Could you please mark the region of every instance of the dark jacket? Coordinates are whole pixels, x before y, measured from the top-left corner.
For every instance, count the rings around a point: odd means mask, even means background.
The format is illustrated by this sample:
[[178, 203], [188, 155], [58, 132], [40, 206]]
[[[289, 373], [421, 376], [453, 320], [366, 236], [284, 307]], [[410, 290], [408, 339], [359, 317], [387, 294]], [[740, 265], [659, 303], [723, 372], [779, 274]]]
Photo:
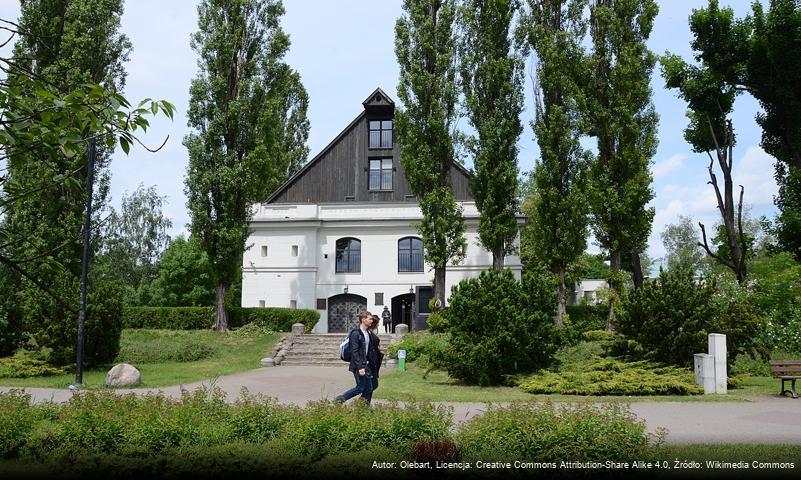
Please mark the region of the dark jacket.
[[370, 342], [368, 348], [368, 355], [367, 355], [370, 366], [371, 372], [374, 377], [378, 377], [380, 368], [383, 360], [384, 354], [379, 350], [380, 341], [379, 337], [371, 331], [370, 334]]
[[362, 332], [359, 328], [354, 328], [349, 335], [349, 346], [351, 353], [351, 358], [349, 366], [349, 371], [356, 373], [363, 368], [367, 369], [369, 374], [369, 367], [364, 336]]

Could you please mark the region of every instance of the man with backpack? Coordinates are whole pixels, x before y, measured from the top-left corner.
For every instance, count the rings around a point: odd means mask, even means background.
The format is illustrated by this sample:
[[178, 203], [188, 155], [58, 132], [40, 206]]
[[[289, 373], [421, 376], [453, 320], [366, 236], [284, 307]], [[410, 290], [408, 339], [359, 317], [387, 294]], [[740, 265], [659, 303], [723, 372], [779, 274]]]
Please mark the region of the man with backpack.
[[359, 328], [353, 329], [349, 334], [346, 346], [344, 341], [342, 346], [346, 349], [341, 355], [342, 358], [349, 361], [349, 369], [354, 375], [356, 386], [340, 395], [335, 398], [335, 402], [342, 403], [360, 394], [362, 398], [369, 404], [371, 400], [373, 388], [371, 368], [368, 358], [368, 352], [370, 340], [369, 330], [373, 322], [373, 317], [370, 312], [364, 311], [359, 314]]

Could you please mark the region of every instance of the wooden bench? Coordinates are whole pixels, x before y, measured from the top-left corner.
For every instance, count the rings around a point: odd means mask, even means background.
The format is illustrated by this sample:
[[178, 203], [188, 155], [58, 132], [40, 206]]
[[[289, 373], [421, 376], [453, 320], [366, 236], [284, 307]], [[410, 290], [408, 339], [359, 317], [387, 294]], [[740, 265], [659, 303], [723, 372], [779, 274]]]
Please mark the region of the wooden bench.
[[[801, 378], [801, 360], [770, 360], [769, 363], [773, 376], [780, 379], [782, 383], [780, 395], [782, 396], [786, 393], [790, 393], [793, 398], [797, 399], [798, 395], [796, 389], [796, 381]], [[791, 390], [785, 390], [785, 382], [791, 381]]]

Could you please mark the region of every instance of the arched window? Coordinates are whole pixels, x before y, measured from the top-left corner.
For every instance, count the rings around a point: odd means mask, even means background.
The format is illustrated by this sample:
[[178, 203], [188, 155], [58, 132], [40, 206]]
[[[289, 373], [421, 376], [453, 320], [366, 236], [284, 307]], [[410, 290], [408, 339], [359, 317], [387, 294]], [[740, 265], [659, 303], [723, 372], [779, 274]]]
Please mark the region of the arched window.
[[358, 239], [352, 238], [343, 238], [336, 241], [336, 273], [360, 273], [361, 257], [361, 243]]
[[421, 239], [414, 237], [406, 237], [399, 240], [398, 245], [398, 272], [424, 272], [423, 245]]

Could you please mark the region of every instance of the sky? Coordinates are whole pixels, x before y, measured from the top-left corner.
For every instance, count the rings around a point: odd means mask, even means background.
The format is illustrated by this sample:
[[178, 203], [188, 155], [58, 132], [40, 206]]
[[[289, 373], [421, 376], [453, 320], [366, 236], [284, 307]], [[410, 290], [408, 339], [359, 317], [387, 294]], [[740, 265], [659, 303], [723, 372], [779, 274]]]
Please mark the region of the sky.
[[[286, 12], [281, 24], [293, 42], [285, 60], [299, 72], [310, 99], [308, 114], [311, 126], [308, 143], [313, 157], [362, 111], [361, 102], [378, 86], [393, 97], [397, 97], [398, 69], [394, 53], [394, 25], [401, 12], [401, 0], [284, 0]], [[190, 131], [186, 123], [190, 82], [197, 72], [196, 56], [189, 44], [190, 34], [196, 30], [198, 0], [136, 0], [126, 2], [121, 29], [132, 41], [133, 49], [126, 67], [127, 81], [124, 94], [132, 103], [144, 98], [166, 99], [178, 108], [173, 122], [162, 116], [151, 120], [151, 128], [142, 139], [148, 146], [156, 146], [169, 136], [166, 146], [155, 154], [135, 146], [127, 156], [118, 148], [111, 165], [111, 204], [118, 208], [123, 193], [135, 190], [138, 185], [155, 186], [167, 199], [165, 214], [173, 220], [172, 236], [186, 232], [188, 220], [183, 185], [188, 157], [181, 140]], [[659, 116], [658, 149], [652, 161], [655, 217], [647, 254], [654, 258], [662, 257], [665, 252], [660, 236], [666, 225], [676, 222], [680, 214], [705, 223], [708, 231], [719, 218], [713, 189], [708, 183], [706, 154], [695, 154], [683, 138], [686, 104], [666, 88], [657, 68], [652, 79], [653, 100]], [[737, 99], [732, 118], [737, 137], [734, 153], [734, 183], [745, 187], [745, 202], [755, 217], [776, 215], [773, 199], [778, 189], [773, 176], [773, 159], [759, 147], [761, 132], [754, 118], [760, 107], [752, 97], [744, 95]], [[648, 44], [657, 55], [669, 51], [691, 61], [690, 34], [687, 20], [692, 10], [706, 6], [707, 0], [656, 0], [661, 8]], [[531, 171], [539, 153], [529, 123], [533, 116], [531, 80], [526, 78], [526, 107], [522, 117], [526, 127], [520, 140], [519, 168], [522, 173]], [[0, 0], [0, 19], [17, 19], [20, 5], [14, 0]], [[750, 12], [750, 0], [721, 0], [721, 6], [732, 6], [738, 18]], [[598, 246], [590, 245], [589, 251], [598, 252]], [[460, 125], [467, 126], [467, 120], [462, 118]], [[7, 46], [0, 54], [8, 54]]]

